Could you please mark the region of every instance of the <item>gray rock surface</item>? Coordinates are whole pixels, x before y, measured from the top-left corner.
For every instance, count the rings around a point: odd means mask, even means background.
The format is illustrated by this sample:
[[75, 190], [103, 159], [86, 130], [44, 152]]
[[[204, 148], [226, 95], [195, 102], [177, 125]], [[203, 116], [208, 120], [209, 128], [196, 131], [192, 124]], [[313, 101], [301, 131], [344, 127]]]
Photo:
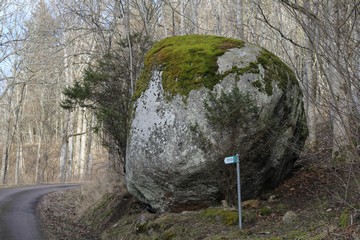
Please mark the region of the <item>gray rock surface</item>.
[[[302, 97], [299, 85], [287, 79], [275, 79], [271, 84], [271, 94], [267, 93], [253, 83], [265, 81], [267, 72], [262, 64], [256, 63], [261, 52], [261, 48], [247, 43], [241, 49], [231, 49], [218, 58], [218, 72], [224, 76], [215, 87], [211, 90], [204, 87], [191, 91], [188, 96], [177, 95], [169, 97], [162, 87], [162, 71], [161, 67], [154, 68], [148, 87], [135, 102], [128, 143], [126, 162], [126, 179], [129, 192], [145, 203], [160, 211], [183, 211], [207, 206], [224, 198], [227, 192], [232, 191], [236, 183], [234, 177], [235, 166], [224, 165], [223, 158], [239, 152], [241, 161], [242, 200], [255, 198], [263, 189], [276, 186], [291, 170], [298, 154], [298, 150], [302, 148], [306, 135], [306, 131], [302, 101]], [[249, 94], [258, 108], [257, 118], [249, 119], [246, 131], [243, 126], [236, 126], [232, 129], [221, 131], [209, 123], [204, 102], [208, 100], [210, 91], [218, 97], [223, 93], [231, 93], [236, 85], [241, 92]], [[243, 69], [255, 62], [258, 68], [257, 72], [229, 72], [235, 66], [239, 69]], [[281, 80], [286, 82], [285, 87], [280, 85]]]
[[287, 211], [283, 217], [282, 218], [283, 223], [286, 224], [290, 224], [296, 221], [297, 219], [298, 221], [298, 217], [296, 213], [292, 211]]

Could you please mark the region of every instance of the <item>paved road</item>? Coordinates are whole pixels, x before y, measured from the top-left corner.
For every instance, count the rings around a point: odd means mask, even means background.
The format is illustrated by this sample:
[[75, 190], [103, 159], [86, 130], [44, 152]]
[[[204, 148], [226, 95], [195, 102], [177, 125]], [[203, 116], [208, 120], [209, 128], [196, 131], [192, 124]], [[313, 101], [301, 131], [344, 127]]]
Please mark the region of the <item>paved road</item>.
[[41, 197], [42, 196], [48, 193], [56, 191], [61, 191], [76, 187], [79, 185], [60, 184], [55, 185], [41, 185], [11, 188], [0, 189], [0, 240], [40, 240], [44, 239], [39, 220], [36, 215], [35, 211], [36, 205]]

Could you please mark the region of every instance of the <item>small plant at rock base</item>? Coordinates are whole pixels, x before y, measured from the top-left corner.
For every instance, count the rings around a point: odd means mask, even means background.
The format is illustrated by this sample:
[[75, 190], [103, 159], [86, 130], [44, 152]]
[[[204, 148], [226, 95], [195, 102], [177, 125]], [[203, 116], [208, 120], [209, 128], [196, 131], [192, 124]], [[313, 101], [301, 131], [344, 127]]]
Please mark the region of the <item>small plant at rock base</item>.
[[272, 214], [272, 209], [270, 207], [266, 206], [262, 207], [260, 210], [260, 214], [263, 216], [267, 216]]
[[350, 220], [349, 222], [350, 216], [349, 211], [350, 210], [346, 209], [341, 213], [339, 221], [339, 227], [344, 228], [350, 225]]

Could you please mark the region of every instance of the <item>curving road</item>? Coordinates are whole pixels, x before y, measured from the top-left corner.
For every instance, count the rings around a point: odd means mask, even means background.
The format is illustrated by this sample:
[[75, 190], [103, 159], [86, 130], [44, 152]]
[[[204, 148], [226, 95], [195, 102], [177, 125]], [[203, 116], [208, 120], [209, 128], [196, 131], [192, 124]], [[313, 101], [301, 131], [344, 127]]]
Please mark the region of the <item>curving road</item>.
[[40, 240], [44, 239], [39, 220], [36, 215], [35, 208], [40, 198], [45, 194], [56, 191], [61, 191], [76, 187], [79, 185], [61, 184], [57, 184], [55, 185], [41, 185], [11, 188], [0, 189], [0, 240]]

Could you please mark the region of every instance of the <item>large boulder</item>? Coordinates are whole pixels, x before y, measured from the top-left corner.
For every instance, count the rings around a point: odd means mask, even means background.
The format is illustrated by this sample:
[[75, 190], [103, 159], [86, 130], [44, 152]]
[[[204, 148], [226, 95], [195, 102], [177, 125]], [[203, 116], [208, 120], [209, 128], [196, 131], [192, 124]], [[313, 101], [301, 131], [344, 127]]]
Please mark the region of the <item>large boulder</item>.
[[189, 35], [169, 38], [160, 41], [146, 55], [144, 72], [138, 81], [134, 98], [132, 118], [128, 141], [126, 161], [126, 181], [129, 192], [142, 201], [149, 204], [158, 211], [179, 211], [207, 206], [228, 196], [236, 185], [234, 165], [225, 165], [223, 160], [227, 155], [240, 154], [242, 193], [243, 200], [253, 198], [267, 188], [276, 186], [291, 170], [304, 143], [307, 133], [301, 91], [294, 73], [277, 57], [263, 48], [237, 40], [212, 36]]

